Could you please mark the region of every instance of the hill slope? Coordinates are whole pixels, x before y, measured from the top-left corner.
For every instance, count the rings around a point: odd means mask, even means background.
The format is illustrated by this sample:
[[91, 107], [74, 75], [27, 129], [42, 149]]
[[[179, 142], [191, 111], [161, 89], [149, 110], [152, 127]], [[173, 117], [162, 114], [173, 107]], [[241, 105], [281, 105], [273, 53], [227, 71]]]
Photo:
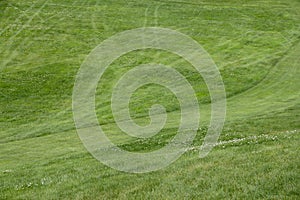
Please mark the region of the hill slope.
[[[295, 199], [299, 198], [300, 177], [299, 164], [300, 94], [299, 67], [300, 37], [299, 20], [300, 6], [298, 1], [200, 1], [80, 1], [37, 0], [30, 2], [0, 0], [0, 185], [0, 199], [64, 199], [143, 198], [174, 199], [191, 198], [210, 199], [215, 198]], [[144, 26], [166, 27], [177, 30], [188, 35], [200, 43], [206, 49], [218, 66], [223, 78], [227, 95], [227, 113], [225, 126], [217, 145], [207, 157], [200, 159], [198, 150], [206, 133], [210, 113], [209, 94], [203, 80], [188, 63], [179, 57], [166, 52], [149, 50], [132, 52], [115, 61], [107, 71], [97, 90], [96, 106], [99, 122], [110, 138], [122, 148], [132, 151], [151, 151], [164, 146], [177, 131], [180, 114], [179, 106], [174, 95], [160, 87], [148, 86], [140, 89], [132, 96], [131, 115], [138, 124], [149, 124], [148, 109], [153, 103], [160, 103], [165, 106], [168, 113], [168, 124], [156, 137], [144, 140], [132, 138], [120, 132], [113, 120], [110, 105], [111, 89], [118, 79], [127, 71], [137, 65], [152, 62], [170, 65], [184, 75], [195, 89], [201, 110], [201, 126], [191, 149], [173, 164], [162, 170], [145, 174], [128, 174], [114, 170], [98, 162], [86, 150], [77, 135], [72, 116], [72, 90], [76, 74], [81, 64], [90, 51], [105, 39], [119, 32]]]

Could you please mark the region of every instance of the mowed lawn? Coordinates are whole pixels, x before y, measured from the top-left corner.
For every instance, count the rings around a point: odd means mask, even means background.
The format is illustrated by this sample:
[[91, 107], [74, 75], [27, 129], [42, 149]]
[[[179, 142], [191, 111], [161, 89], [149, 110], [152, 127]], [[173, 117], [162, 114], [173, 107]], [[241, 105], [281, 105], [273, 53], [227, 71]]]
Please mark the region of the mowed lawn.
[[[72, 1], [42, 0], [21, 1], [17, 0], [0, 0], [0, 199], [220, 199], [300, 199], [300, 159], [299, 155], [300, 133], [300, 2], [296, 0], [205, 1], [191, 0], [162, 1], [126, 0], [76, 0]], [[199, 150], [209, 125], [210, 111], [210, 96], [204, 80], [191, 65], [182, 58], [169, 52], [151, 49], [131, 52], [115, 60], [105, 72], [99, 83], [96, 93], [96, 110], [99, 123], [110, 139], [121, 148], [135, 152], [149, 152], [160, 148], [167, 144], [177, 132], [180, 119], [180, 107], [177, 99], [169, 90], [157, 85], [145, 85], [133, 94], [129, 105], [132, 117], [137, 124], [144, 125], [149, 123], [148, 109], [154, 104], [164, 105], [168, 114], [167, 125], [156, 135], [148, 139], [133, 138], [121, 132], [114, 122], [110, 102], [113, 87], [126, 72], [141, 64], [154, 63], [169, 65], [182, 74], [192, 85], [199, 103], [201, 119], [197, 135], [190, 150], [176, 161], [164, 169], [144, 174], [133, 174], [117, 171], [97, 161], [84, 147], [77, 134], [72, 115], [72, 92], [76, 76], [81, 64], [90, 52], [103, 41], [117, 33], [139, 27], [157, 27], [173, 29], [189, 36], [201, 44], [210, 55], [220, 70], [225, 86], [227, 98], [227, 111], [225, 125], [215, 148], [204, 158], [199, 158]]]

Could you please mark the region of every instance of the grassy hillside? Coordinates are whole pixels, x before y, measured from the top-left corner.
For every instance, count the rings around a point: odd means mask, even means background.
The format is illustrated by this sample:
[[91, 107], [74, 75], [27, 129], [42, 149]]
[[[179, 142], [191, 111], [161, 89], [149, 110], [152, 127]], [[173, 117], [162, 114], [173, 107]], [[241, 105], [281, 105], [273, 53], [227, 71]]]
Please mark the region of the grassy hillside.
[[[300, 134], [300, 55], [300, 4], [298, 0], [204, 1], [148, 1], [132, 0], [128, 1], [94, 0], [87, 1], [79, 0], [72, 1], [42, 0], [23, 1], [13, 0], [0, 0], [0, 185], [0, 199], [103, 199], [107, 198], [134, 199], [230, 199], [298, 199], [300, 195], [300, 160], [299, 156]], [[192, 66], [183, 59], [175, 55], [164, 51], [150, 50], [130, 52], [116, 60], [104, 74], [97, 88], [96, 109], [99, 122], [110, 139], [124, 149], [131, 151], [150, 151], [163, 147], [176, 133], [180, 116], [180, 109], [176, 97], [163, 87], [148, 85], [137, 90], [132, 97], [130, 105], [131, 115], [136, 123], [144, 125], [149, 123], [148, 110], [153, 104], [159, 103], [165, 106], [168, 113], [168, 122], [160, 133], [150, 139], [136, 139], [122, 133], [114, 122], [110, 106], [112, 88], [123, 74], [138, 65], [149, 63], [160, 63], [171, 66], [185, 76], [195, 90], [201, 110], [201, 124], [191, 149], [167, 168], [154, 172], [143, 174], [130, 174], [114, 170], [100, 163], [91, 156], [84, 147], [77, 134], [72, 115], [72, 91], [77, 71], [89, 52], [104, 40], [117, 33], [131, 29], [150, 26], [174, 29], [187, 35], [200, 43], [211, 56], [220, 70], [226, 90], [227, 100], [227, 112], [225, 125], [217, 145], [207, 157], [200, 159], [198, 150], [207, 131], [210, 114], [210, 97], [204, 81]]]

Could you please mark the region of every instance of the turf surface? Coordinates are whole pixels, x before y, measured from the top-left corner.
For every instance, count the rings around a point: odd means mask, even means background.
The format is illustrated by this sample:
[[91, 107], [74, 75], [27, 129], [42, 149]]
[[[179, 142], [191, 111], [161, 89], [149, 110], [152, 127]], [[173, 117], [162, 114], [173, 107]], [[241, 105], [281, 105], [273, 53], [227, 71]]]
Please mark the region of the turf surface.
[[[0, 183], [0, 199], [103, 199], [107, 198], [136, 199], [152, 198], [161, 199], [299, 199], [300, 166], [299, 150], [300, 108], [299, 58], [300, 46], [300, 4], [297, 0], [256, 1], [118, 1], [86, 1], [82, 0], [72, 1], [38, 0], [32, 1], [0, 0]], [[170, 65], [184, 75], [194, 88], [201, 110], [201, 126], [191, 149], [173, 164], [162, 170], [145, 174], [129, 174], [114, 170], [98, 162], [86, 151], [77, 135], [72, 116], [72, 91], [76, 74], [81, 64], [90, 51], [105, 39], [121, 31], [148, 26], [162, 27], [174, 29], [190, 36], [204, 47], [218, 66], [224, 81], [227, 97], [227, 113], [225, 126], [217, 145], [207, 157], [200, 159], [198, 150], [202, 142], [207, 129], [210, 113], [209, 94], [203, 80], [189, 64], [179, 57], [167, 52], [150, 50], [131, 52], [116, 60], [105, 73], [97, 88], [96, 109], [99, 121], [111, 140], [126, 150], [143, 152], [157, 149], [165, 145], [176, 132], [180, 115], [179, 105], [175, 97], [168, 91], [161, 87], [150, 85], [141, 88], [134, 94], [130, 105], [132, 118], [139, 124], [149, 124], [148, 109], [153, 103], [160, 103], [165, 106], [168, 113], [168, 122], [165, 128], [155, 137], [148, 139], [135, 139], [121, 133], [114, 123], [110, 107], [111, 89], [123, 74], [137, 65], [151, 62]]]

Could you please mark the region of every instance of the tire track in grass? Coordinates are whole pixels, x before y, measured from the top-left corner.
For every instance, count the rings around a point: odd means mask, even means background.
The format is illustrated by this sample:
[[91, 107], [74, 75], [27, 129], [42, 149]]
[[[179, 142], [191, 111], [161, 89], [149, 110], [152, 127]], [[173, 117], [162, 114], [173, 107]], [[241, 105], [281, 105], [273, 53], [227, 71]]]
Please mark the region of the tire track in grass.
[[300, 84], [299, 80], [300, 68], [299, 64], [300, 62], [300, 44], [299, 42], [293, 46], [289, 52], [277, 63], [264, 80], [263, 80], [257, 85], [243, 93], [239, 94], [228, 99], [228, 117], [231, 119], [236, 118], [236, 116], [242, 117], [259, 115], [273, 111], [281, 110], [295, 104], [300, 101]]
[[[26, 13], [27, 11], [28, 10], [23, 10], [16, 6], [11, 3], [8, 3], [8, 5], [16, 10], [18, 10], [22, 13], [21, 16], [24, 16], [28, 18], [29, 20], [30, 16]], [[31, 6], [32, 7], [34, 4]]]
[[[14, 24], [20, 21], [24, 16], [28, 18], [28, 20], [30, 20], [30, 16], [27, 15], [27, 12], [29, 12], [33, 9], [36, 4], [37, 3], [33, 4], [26, 10], [25, 11], [21, 10], [22, 12], [22, 14], [17, 18], [13, 21]], [[5, 51], [6, 55], [8, 54], [15, 54], [15, 51], [14, 51], [11, 53], [9, 48], [8, 49], [4, 48], [2, 52], [0, 49], [0, 53], [3, 53], [3, 55]], [[8, 29], [10, 28], [10, 25], [8, 25], [0, 32], [0, 36]], [[12, 56], [13, 55], [10, 55], [8, 59], [7, 60], [9, 61], [4, 60], [2, 66], [4, 66], [8, 63]], [[13, 41], [12, 39], [14, 39], [14, 35], [10, 37], [7, 41], [10, 41], [9, 46], [11, 46]], [[28, 39], [28, 38], [27, 38], [23, 40], [23, 44], [24, 43], [29, 40]], [[12, 7], [18, 8], [10, 3], [8, 4]], [[20, 46], [19, 44], [17, 48]], [[19, 8], [18, 10], [20, 10]], [[22, 27], [23, 29], [23, 26]]]
[[[300, 84], [299, 80], [300, 68], [299, 64], [300, 60], [299, 51], [300, 53], [300, 42], [292, 47], [290, 51], [273, 67], [269, 73], [260, 83], [246, 91], [238, 94], [227, 99], [227, 114], [226, 119], [232, 121], [238, 120], [255, 116], [263, 115], [280, 111], [299, 103], [300, 99]], [[210, 108], [211, 104], [200, 105], [201, 121], [201, 125], [208, 125], [210, 118]], [[177, 111], [168, 112], [169, 125], [165, 128], [172, 128], [177, 127], [176, 115], [180, 114], [180, 110], [175, 110]], [[107, 126], [109, 126], [114, 123], [108, 123]], [[144, 118], [144, 116], [139, 118]]]
[[[15, 41], [15, 39], [26, 27], [30, 25], [34, 18], [39, 15], [39, 14], [45, 6], [48, 1], [49, 0], [46, 0], [38, 10], [27, 20], [25, 24], [23, 24], [21, 28], [13, 35], [7, 40], [7, 46], [12, 46]], [[2, 62], [0, 65], [0, 70], [3, 70], [9, 62], [10, 62], [15, 58], [18, 56], [17, 49], [23, 44], [27, 43], [31, 38], [27, 37], [27, 38], [22, 40], [22, 41], [14, 50], [10, 50], [10, 48], [6, 49], [0, 52], [4, 54], [4, 51], [6, 55], [5, 57], [9, 54], [8, 58], [2, 61]], [[34, 6], [30, 7], [31, 11]], [[31, 44], [26, 44], [29, 45]], [[36, 5], [35, 3], [34, 5]], [[16, 20], [15, 21], [16, 23]]]
[[[291, 41], [280, 32], [273, 33], [277, 34], [285, 40], [283, 44], [283, 50], [287, 50], [286, 55], [282, 56], [280, 60], [274, 66], [270, 66], [269, 71], [257, 84], [241, 93], [236, 94], [228, 99], [228, 106], [227, 104], [228, 111], [227, 118], [230, 120], [238, 120], [238, 119], [251, 117], [257, 115], [262, 115], [267, 113], [276, 112], [293, 105], [299, 100], [299, 89], [300, 87], [298, 77], [300, 72], [297, 63], [300, 63], [297, 57], [300, 51], [299, 44], [292, 46]], [[210, 118], [210, 103], [205, 105], [201, 105], [201, 121], [203, 121], [206, 125]], [[175, 115], [179, 113], [179, 111], [168, 112], [171, 119]], [[145, 11], [145, 17], [144, 26], [147, 24], [148, 7]], [[285, 91], [288, 84], [292, 91]], [[250, 58], [244, 58], [245, 60], [249, 59], [253, 56], [249, 56]], [[265, 60], [261, 58], [258, 62]], [[239, 39], [246, 34], [244, 34], [237, 39]], [[290, 56], [294, 54], [298, 54], [295, 56]], [[285, 60], [289, 60], [287, 64]], [[283, 51], [278, 52], [283, 54]], [[142, 116], [141, 119], [146, 116]], [[170, 127], [175, 127], [171, 125]], [[175, 64], [178, 62], [172, 63]], [[179, 59], [178, 63], [180, 63]]]
[[[37, 3], [33, 4], [27, 9], [28, 10], [23, 11], [21, 15], [18, 16], [20, 17], [15, 18], [14, 22], [17, 22], [18, 21], [26, 15], [27, 16], [29, 16], [25, 13], [31, 11], [36, 4]], [[0, 31], [0, 36], [9, 28], [11, 27], [8, 25], [6, 27], [1, 30], [3, 31]], [[10, 19], [5, 20], [7, 21]], [[9, 5], [11, 5], [10, 3]]]
[[[226, 119], [232, 121], [238, 120], [255, 116], [258, 116], [276, 112], [283, 110], [296, 104], [300, 101], [300, 84], [299, 80], [300, 68], [299, 64], [300, 62], [300, 42], [297, 42], [286, 55], [281, 58], [269, 72], [263, 80], [253, 87], [241, 93], [239, 93], [227, 99], [227, 112]], [[206, 104], [201, 106], [201, 118], [202, 124], [207, 125], [210, 118], [210, 104]]]
[[[276, 71], [267, 76], [265, 81], [264, 80], [259, 84], [248, 91], [230, 98], [228, 101], [228, 105], [229, 113], [228, 115], [229, 119], [235, 119], [235, 114], [238, 114], [239, 117], [245, 117], [263, 113], [260, 111], [268, 112], [272, 110], [278, 108], [275, 106], [269, 106], [269, 110], [265, 108], [265, 104], [269, 104], [273, 102], [278, 100], [277, 96], [271, 95], [271, 96], [266, 93], [268, 89], [275, 90], [281, 94], [284, 94], [285, 86], [284, 86], [289, 80], [289, 76], [293, 77], [293, 82], [297, 82], [297, 74], [299, 74], [299, 70], [296, 65], [300, 61], [296, 59], [292, 65], [293, 67], [289, 69], [286, 69], [280, 66], [281, 60], [271, 71]], [[202, 114], [203, 112], [209, 110], [210, 105], [205, 105], [207, 106], [201, 107], [201, 118], [209, 119], [209, 115], [205, 114]], [[297, 95], [292, 95], [289, 92], [284, 99], [294, 99], [293, 102], [297, 101]], [[290, 102], [281, 104], [284, 106], [291, 106]], [[277, 82], [279, 81], [283, 84], [283, 86]], [[278, 79], [276, 82], [274, 79]], [[294, 89], [297, 91], [297, 87]], [[258, 106], [256, 104], [262, 104]], [[298, 50], [296, 49], [299, 53], [299, 47]], [[289, 53], [286, 57], [292, 52]], [[284, 76], [281, 75], [284, 74]]]
[[10, 37], [8, 41], [10, 41], [9, 45], [10, 44], [12, 43], [14, 38], [20, 34], [26, 27], [30, 25], [34, 18], [39, 15], [39, 14], [46, 5], [46, 3], [49, 1], [47, 0], [42, 4], [42, 5], [28, 20], [14, 35]]
[[[18, 50], [22, 45], [25, 48], [29, 48], [27, 47], [34, 43], [35, 42], [31, 40], [34, 38], [30, 37], [22, 38], [22, 42], [18, 42], [16, 38], [25, 28], [26, 27], [30, 25], [32, 21], [35, 17], [39, 17], [43, 23], [47, 22], [54, 17], [61, 14], [62, 13], [57, 13], [48, 18], [44, 19], [39, 16], [39, 13], [47, 6], [51, 4], [47, 4], [48, 0], [46, 0], [41, 6], [27, 21], [16, 33], [7, 40], [8, 42], [7, 46], [9, 47], [13, 45], [14, 42], [18, 45], [13, 49], [9, 48], [3, 48], [3, 49], [2, 53], [6, 55], [6, 59], [3, 60], [0, 66], [0, 70], [2, 70], [6, 68], [8, 63], [12, 61], [14, 59], [19, 55]], [[25, 14], [28, 16], [26, 13], [32, 11], [34, 7], [35, 7], [37, 3], [35, 3], [20, 16], [15, 20], [15, 22], [19, 19], [21, 19]], [[48, 30], [54, 27], [54, 25], [51, 25], [53, 26], [48, 27], [41, 32], [41, 34], [43, 34]], [[60, 20], [64, 20], [65, 16], [61, 16]], [[9, 27], [8, 25], [4, 31], [3, 29], [3, 32], [7, 30]], [[74, 4], [79, 1], [74, 1], [73, 4]], [[78, 8], [77, 9], [77, 6], [75, 10], [79, 9], [82, 7]], [[86, 1], [84, 1], [85, 5]]]

